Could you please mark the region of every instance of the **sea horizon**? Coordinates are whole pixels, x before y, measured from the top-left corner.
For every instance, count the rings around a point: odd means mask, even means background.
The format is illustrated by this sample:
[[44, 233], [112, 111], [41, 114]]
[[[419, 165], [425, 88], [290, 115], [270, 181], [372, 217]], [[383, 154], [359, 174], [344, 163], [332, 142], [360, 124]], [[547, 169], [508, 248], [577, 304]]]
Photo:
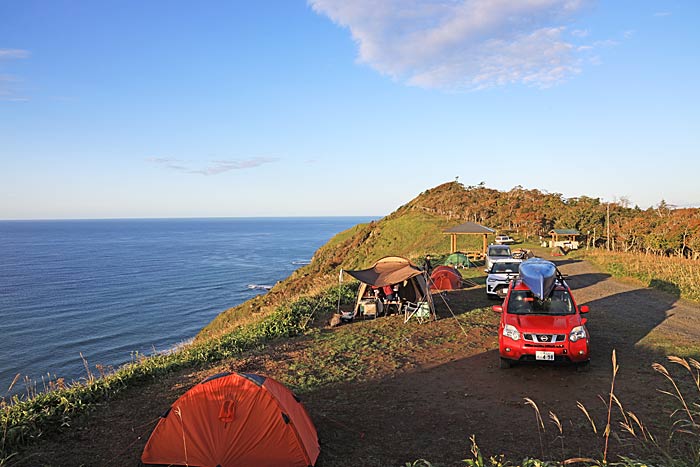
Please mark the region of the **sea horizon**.
[[371, 219], [375, 220], [385, 216], [386, 214], [380, 215], [325, 215], [273, 216], [201, 216], [153, 217], [99, 217], [91, 218], [87, 217], [63, 218], [0, 218], [0, 222], [15, 222], [38, 221], [98, 221], [102, 220], [107, 221], [130, 220], [195, 220], [199, 219], [204, 220], [225, 220], [229, 219], [233, 220], [240, 219], [263, 220], [267, 219], [271, 220], [278, 219], [311, 219], [334, 218], [348, 218]]

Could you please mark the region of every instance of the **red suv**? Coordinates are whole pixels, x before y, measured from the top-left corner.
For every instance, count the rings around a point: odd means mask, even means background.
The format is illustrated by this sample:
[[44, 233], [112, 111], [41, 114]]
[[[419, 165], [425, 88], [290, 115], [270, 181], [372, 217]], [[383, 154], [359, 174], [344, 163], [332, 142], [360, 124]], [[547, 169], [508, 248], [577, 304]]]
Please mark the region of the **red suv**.
[[580, 370], [586, 370], [590, 361], [589, 350], [589, 335], [585, 325], [588, 319], [584, 316], [589, 310], [587, 305], [577, 306], [570, 289], [557, 270], [556, 278], [549, 294], [543, 299], [538, 298], [525, 284], [520, 277], [510, 283], [503, 305], [493, 306], [493, 311], [501, 313], [499, 335], [500, 368], [508, 368], [518, 362], [569, 362], [578, 364]]

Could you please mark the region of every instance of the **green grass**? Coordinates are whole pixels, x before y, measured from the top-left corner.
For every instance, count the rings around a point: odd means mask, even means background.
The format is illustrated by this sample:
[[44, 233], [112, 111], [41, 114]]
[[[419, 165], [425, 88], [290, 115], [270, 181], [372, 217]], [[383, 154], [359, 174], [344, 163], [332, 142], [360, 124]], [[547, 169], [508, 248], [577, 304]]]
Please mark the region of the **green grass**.
[[[454, 332], [444, 332], [441, 327], [455, 326], [450, 319], [427, 325], [404, 323], [401, 314], [385, 318], [359, 321], [350, 326], [345, 326], [330, 332], [315, 330], [306, 336], [312, 338], [304, 348], [303, 355], [295, 359], [288, 369], [288, 377], [283, 379], [284, 383], [301, 393], [329, 384], [343, 382], [360, 382], [369, 380], [388, 371], [399, 371], [413, 367], [416, 363], [415, 357], [410, 357], [415, 353], [432, 349], [449, 352], [445, 344], [461, 342], [462, 336]], [[488, 307], [465, 311], [457, 317], [464, 328], [483, 327], [494, 328], [494, 315]]]

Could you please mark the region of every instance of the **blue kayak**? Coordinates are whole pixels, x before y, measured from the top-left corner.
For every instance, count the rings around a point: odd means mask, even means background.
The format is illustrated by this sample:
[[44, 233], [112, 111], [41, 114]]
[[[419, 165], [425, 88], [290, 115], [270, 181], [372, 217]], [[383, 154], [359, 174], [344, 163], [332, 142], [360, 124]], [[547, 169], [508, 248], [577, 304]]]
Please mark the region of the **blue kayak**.
[[531, 258], [524, 261], [520, 264], [519, 274], [522, 281], [532, 292], [538, 299], [543, 299], [549, 296], [555, 285], [557, 268], [554, 263], [540, 258]]

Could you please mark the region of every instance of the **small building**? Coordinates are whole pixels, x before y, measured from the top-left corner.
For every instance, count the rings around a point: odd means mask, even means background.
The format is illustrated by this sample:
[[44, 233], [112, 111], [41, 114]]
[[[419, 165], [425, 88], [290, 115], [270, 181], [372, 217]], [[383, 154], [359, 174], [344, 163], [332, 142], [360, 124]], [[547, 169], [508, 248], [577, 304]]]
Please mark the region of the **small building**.
[[457, 251], [457, 235], [479, 235], [483, 236], [482, 249], [482, 254], [485, 254], [487, 249], [487, 235], [496, 233], [496, 230], [483, 226], [473, 222], [467, 222], [451, 228], [443, 230], [443, 233], [451, 235], [451, 248], [450, 253], [453, 253]]
[[578, 239], [581, 234], [577, 229], [551, 229], [548, 233], [552, 238], [549, 245], [550, 248], [554, 248], [558, 247], [567, 248], [571, 250], [579, 249], [579, 243]]

